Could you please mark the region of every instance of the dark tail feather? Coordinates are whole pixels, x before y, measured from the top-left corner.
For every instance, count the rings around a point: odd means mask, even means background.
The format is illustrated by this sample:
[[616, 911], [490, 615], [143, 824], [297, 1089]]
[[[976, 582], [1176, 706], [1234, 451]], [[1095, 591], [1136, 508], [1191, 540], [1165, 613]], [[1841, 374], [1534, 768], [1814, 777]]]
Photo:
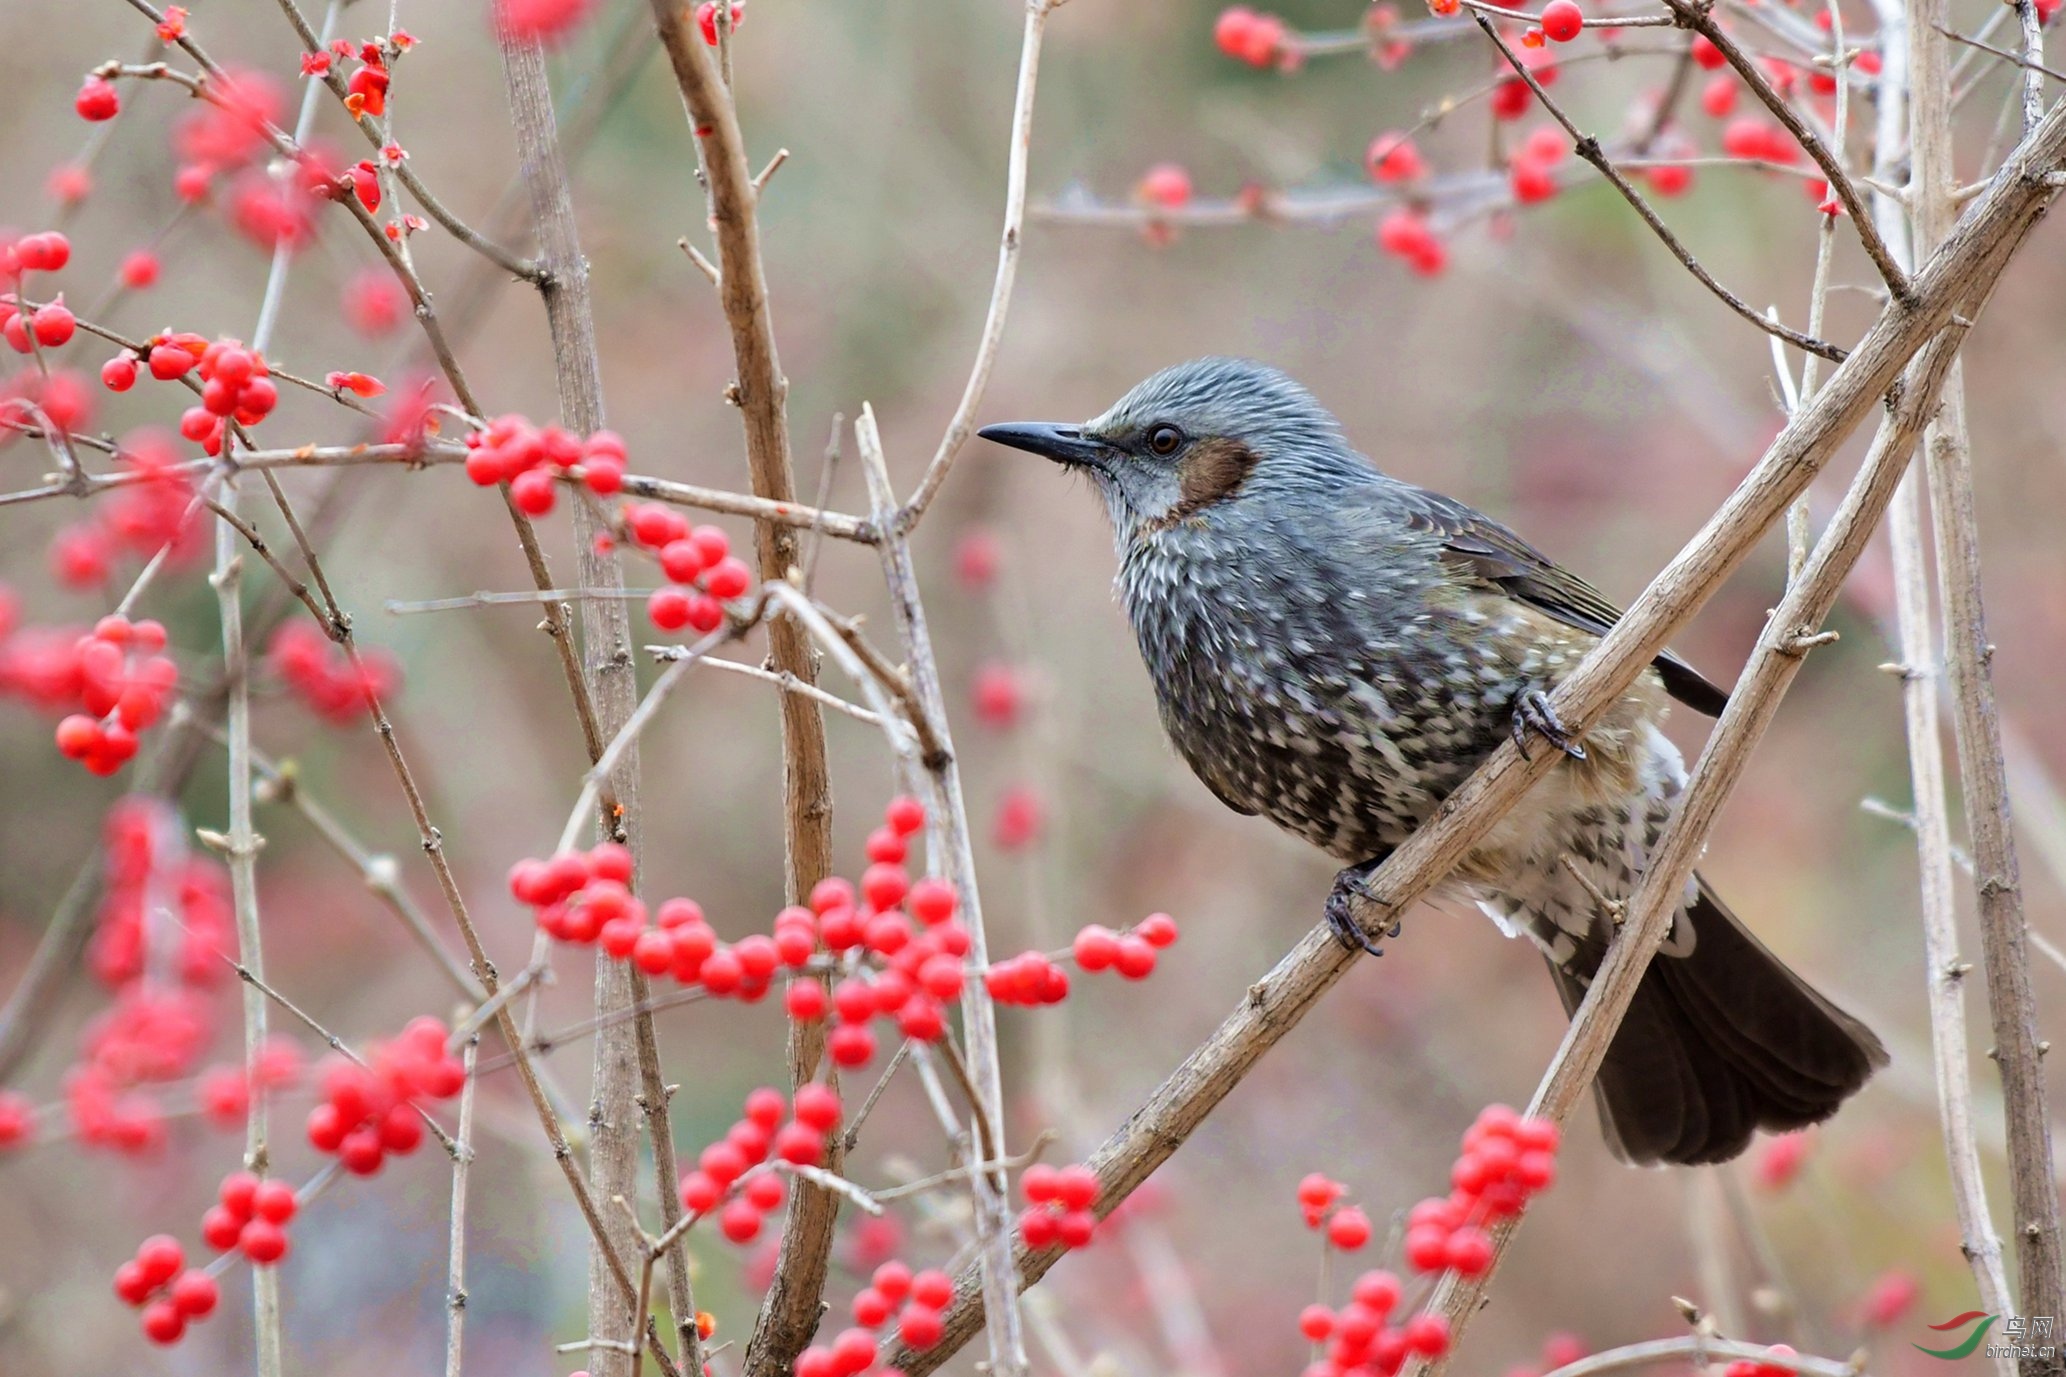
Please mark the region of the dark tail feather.
[[[1826, 1119], [1889, 1058], [1872, 1031], [1813, 990], [1761, 944], [1699, 880], [1698, 899], [1676, 919], [1693, 925], [1693, 950], [1683, 957], [1659, 953], [1645, 974], [1602, 1065], [1594, 1088], [1606, 1137], [1617, 1155], [1634, 1162], [1707, 1163], [1729, 1160], [1744, 1150], [1756, 1130], [1786, 1133]], [[1575, 1011], [1604, 951], [1587, 942], [1570, 966], [1552, 968], [1567, 1012]]]

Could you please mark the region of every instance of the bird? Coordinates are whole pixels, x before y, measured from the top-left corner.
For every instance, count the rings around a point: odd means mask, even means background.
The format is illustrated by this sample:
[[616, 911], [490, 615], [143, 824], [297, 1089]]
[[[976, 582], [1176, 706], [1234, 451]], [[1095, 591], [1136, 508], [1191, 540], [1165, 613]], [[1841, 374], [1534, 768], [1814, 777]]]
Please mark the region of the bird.
[[[1208, 357], [1161, 370], [1083, 424], [1011, 423], [981, 428], [983, 439], [1042, 456], [1090, 479], [1111, 518], [1118, 561], [1116, 587], [1151, 678], [1164, 731], [1197, 776], [1231, 810], [1263, 817], [1344, 862], [1322, 913], [1346, 943], [1379, 951], [1352, 913], [1373, 871], [1503, 740], [1544, 741], [1562, 757], [1444, 881], [1435, 896], [1476, 904], [1511, 936], [1525, 935], [1544, 956], [1568, 1017], [1579, 1006], [1687, 780], [1681, 754], [1659, 727], [1674, 701], [1717, 717], [1728, 695], [1669, 649], [1581, 736], [1559, 722], [1548, 695], [1621, 616], [1611, 601], [1491, 518], [1457, 500], [1389, 476], [1349, 445], [1336, 418], [1285, 372], [1248, 360]], [[1775, 957], [1695, 873], [1604, 1057], [1593, 1090], [1608, 1147], [1635, 1164], [1709, 1164], [1739, 1156], [1758, 1132], [1787, 1133], [1826, 1119], [1888, 1059], [1878, 1038]]]

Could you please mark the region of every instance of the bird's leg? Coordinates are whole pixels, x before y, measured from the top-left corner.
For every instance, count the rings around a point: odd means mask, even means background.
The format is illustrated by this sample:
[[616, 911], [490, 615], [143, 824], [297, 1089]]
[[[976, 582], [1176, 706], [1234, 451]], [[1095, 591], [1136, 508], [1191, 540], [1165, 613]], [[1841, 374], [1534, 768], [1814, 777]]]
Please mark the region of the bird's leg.
[[[1357, 899], [1368, 900], [1372, 897], [1366, 887], [1368, 879], [1390, 855], [1388, 851], [1339, 871], [1324, 907], [1324, 918], [1331, 933], [1347, 948], [1380, 957], [1383, 951], [1356, 919], [1353, 910]], [[1396, 937], [1401, 929], [1395, 920], [1386, 936]]]
[[1520, 695], [1515, 704], [1511, 731], [1514, 741], [1524, 758], [1529, 758], [1529, 736], [1532, 732], [1540, 735], [1571, 759], [1581, 761], [1588, 759], [1586, 750], [1577, 737], [1567, 729], [1555, 712], [1547, 694], [1539, 688], [1531, 688]]

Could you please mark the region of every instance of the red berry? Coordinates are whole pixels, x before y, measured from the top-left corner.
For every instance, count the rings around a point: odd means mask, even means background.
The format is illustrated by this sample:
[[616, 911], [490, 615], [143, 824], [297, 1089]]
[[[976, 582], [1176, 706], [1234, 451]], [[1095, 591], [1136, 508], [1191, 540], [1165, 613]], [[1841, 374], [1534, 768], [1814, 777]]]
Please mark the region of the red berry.
[[1134, 926], [1134, 933], [1157, 949], [1170, 947], [1178, 940], [1179, 930], [1176, 921], [1169, 914], [1158, 912], [1149, 915]]
[[1077, 1164], [1060, 1168], [1055, 1177], [1055, 1197], [1067, 1210], [1088, 1210], [1095, 1202], [1100, 1188], [1096, 1173], [1086, 1165]]
[[929, 927], [945, 922], [955, 916], [958, 900], [954, 888], [947, 880], [929, 876], [913, 882], [905, 899], [905, 907], [918, 922]]
[[938, 1309], [915, 1303], [905, 1309], [899, 1321], [899, 1337], [909, 1348], [922, 1351], [936, 1346], [944, 1336], [945, 1327], [943, 1318]]
[[86, 121], [99, 122], [113, 118], [119, 112], [120, 102], [116, 88], [101, 76], [91, 76], [84, 82], [75, 99], [75, 111]]
[[1493, 1241], [1483, 1230], [1473, 1227], [1466, 1227], [1453, 1232], [1446, 1241], [1444, 1260], [1446, 1267], [1468, 1277], [1480, 1276], [1490, 1267], [1494, 1253]]
[[879, 1290], [869, 1287], [857, 1293], [852, 1302], [852, 1313], [857, 1323], [872, 1329], [879, 1327], [887, 1321], [892, 1309], [892, 1301]]
[[135, 357], [125, 353], [109, 359], [101, 368], [100, 376], [103, 383], [110, 391], [125, 392], [134, 385], [139, 370]]
[[824, 1134], [818, 1130], [802, 1123], [794, 1123], [784, 1127], [776, 1134], [772, 1150], [780, 1160], [796, 1165], [820, 1166], [824, 1157], [826, 1145]]
[[748, 1180], [742, 1190], [742, 1199], [764, 1213], [779, 1208], [783, 1202], [785, 1191], [784, 1182], [780, 1176], [772, 1173], [763, 1173]]
[[1183, 167], [1174, 163], [1161, 163], [1150, 167], [1142, 177], [1135, 190], [1136, 198], [1152, 207], [1169, 210], [1181, 209], [1190, 201], [1193, 191], [1192, 178]]
[[293, 1218], [298, 1208], [298, 1195], [292, 1185], [276, 1180], [266, 1180], [255, 1187], [251, 1199], [252, 1208], [256, 1217], [278, 1224], [284, 1224]]
[[540, 517], [547, 515], [553, 510], [556, 500], [556, 486], [553, 474], [548, 469], [530, 469], [510, 479], [510, 492], [513, 503], [527, 516]]
[[1075, 1249], [1087, 1246], [1093, 1239], [1097, 1223], [1095, 1215], [1088, 1210], [1073, 1210], [1058, 1216], [1056, 1228], [1057, 1240], [1066, 1248]]
[[1450, 1327], [1446, 1318], [1438, 1314], [1424, 1313], [1415, 1317], [1404, 1326], [1403, 1334], [1407, 1348], [1412, 1352], [1423, 1356], [1434, 1357], [1446, 1352], [1450, 1343]]
[[255, 1219], [244, 1226], [239, 1239], [239, 1248], [254, 1265], [262, 1266], [275, 1263], [286, 1255], [289, 1245], [286, 1233], [278, 1224], [266, 1219]]
[[171, 1345], [183, 1336], [186, 1320], [174, 1302], [167, 1299], [152, 1302], [142, 1311], [141, 1322], [143, 1334], [154, 1343]]
[[729, 1201], [719, 1214], [719, 1229], [727, 1239], [736, 1244], [751, 1242], [759, 1233], [762, 1225], [763, 1211], [748, 1200], [742, 1198]]
[[813, 1022], [823, 1019], [827, 1010], [828, 998], [822, 984], [816, 978], [803, 978], [790, 981], [785, 994], [785, 1007], [789, 1017], [800, 1022]]
[[1098, 972], [1109, 968], [1117, 961], [1120, 949], [1120, 938], [1109, 929], [1092, 923], [1079, 931], [1072, 945], [1073, 954], [1079, 966], [1086, 972]]
[[141, 1264], [132, 1259], [121, 1264], [114, 1275], [113, 1288], [118, 1297], [131, 1306], [140, 1306], [149, 1298], [156, 1286], [146, 1275]]
[[910, 836], [923, 828], [925, 819], [924, 809], [917, 799], [907, 795], [900, 795], [891, 799], [885, 810], [884, 820], [886, 824], [901, 835]]
[[136, 250], [127, 255], [120, 265], [119, 274], [124, 285], [132, 289], [148, 288], [156, 283], [160, 274], [160, 261], [154, 253], [148, 250]]
[[1300, 1313], [1298, 1324], [1301, 1334], [1314, 1344], [1324, 1342], [1334, 1330], [1335, 1313], [1323, 1304], [1312, 1304], [1305, 1307]]
[[1540, 20], [1542, 31], [1551, 40], [1559, 43], [1572, 41], [1580, 34], [1584, 21], [1583, 12], [1573, 0], [1549, 0], [1542, 10]]
[[154, 1288], [170, 1281], [185, 1265], [184, 1249], [175, 1238], [161, 1234], [146, 1238], [139, 1247], [134, 1259], [145, 1280]]
[[1346, 1251], [1359, 1250], [1369, 1242], [1373, 1226], [1364, 1211], [1351, 1205], [1336, 1211], [1327, 1223], [1327, 1238], [1333, 1247]]
[[827, 1133], [840, 1123], [842, 1111], [837, 1092], [825, 1084], [813, 1082], [800, 1087], [795, 1091], [793, 1113], [797, 1121]]
[[679, 1196], [684, 1210], [691, 1214], [700, 1215], [708, 1212], [722, 1198], [722, 1189], [705, 1173], [698, 1170], [683, 1174], [678, 1183]]
[[721, 601], [728, 601], [743, 595], [752, 585], [752, 575], [749, 567], [736, 558], [727, 556], [719, 561], [703, 575], [703, 586], [709, 595]]
[[181, 347], [169, 344], [160, 344], [152, 347], [148, 356], [148, 367], [154, 378], [161, 380], [169, 380], [182, 376], [193, 367], [196, 361], [195, 355]]
[[875, 1056], [876, 1042], [874, 1035], [865, 1025], [849, 1024], [834, 1029], [828, 1037], [828, 1051], [834, 1063], [850, 1069], [867, 1064]]
[[217, 1282], [205, 1272], [190, 1269], [179, 1276], [170, 1286], [169, 1299], [182, 1316], [193, 1319], [203, 1318], [215, 1309], [219, 1301], [219, 1288]]
[[1143, 979], [1153, 972], [1157, 959], [1155, 948], [1137, 934], [1130, 933], [1119, 937], [1114, 967], [1123, 978], [1133, 980]]
[[929, 1269], [917, 1273], [912, 1277], [910, 1289], [911, 1300], [914, 1305], [943, 1311], [953, 1301], [954, 1287], [952, 1279], [945, 1271]]
[[913, 1276], [908, 1266], [899, 1261], [892, 1260], [879, 1265], [871, 1279], [871, 1286], [894, 1304], [906, 1298], [910, 1292]]
[[1695, 62], [1704, 69], [1713, 70], [1726, 65], [1727, 59], [1716, 45], [1704, 35], [1696, 35], [1692, 42], [1690, 51]]
[[31, 317], [31, 327], [38, 343], [47, 348], [59, 347], [71, 340], [76, 328], [76, 316], [58, 299], [36, 310]]

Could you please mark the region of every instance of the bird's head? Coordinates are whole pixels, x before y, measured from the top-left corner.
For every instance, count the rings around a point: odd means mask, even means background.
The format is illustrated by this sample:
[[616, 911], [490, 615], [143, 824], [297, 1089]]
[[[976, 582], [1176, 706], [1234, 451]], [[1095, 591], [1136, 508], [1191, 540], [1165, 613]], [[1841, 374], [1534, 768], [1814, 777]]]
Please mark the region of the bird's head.
[[1263, 493], [1338, 483], [1343, 462], [1368, 469], [1344, 444], [1336, 420], [1301, 386], [1279, 370], [1246, 360], [1206, 357], [1166, 369], [1141, 382], [1101, 415], [1081, 424], [1014, 423], [989, 426], [978, 433], [993, 442], [1038, 454], [1090, 476], [1104, 497], [1122, 543], [1240, 504]]

